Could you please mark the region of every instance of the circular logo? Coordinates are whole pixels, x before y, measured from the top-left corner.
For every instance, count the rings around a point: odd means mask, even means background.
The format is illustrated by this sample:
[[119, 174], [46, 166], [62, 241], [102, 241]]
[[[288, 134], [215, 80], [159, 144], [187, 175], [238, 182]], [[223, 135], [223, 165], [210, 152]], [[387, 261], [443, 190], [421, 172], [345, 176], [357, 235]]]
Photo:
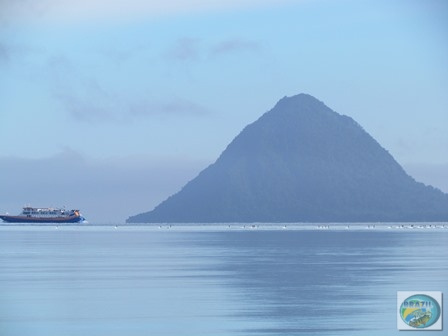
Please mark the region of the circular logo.
[[435, 299], [428, 295], [421, 294], [417, 294], [409, 297], [403, 301], [400, 307], [400, 315], [402, 319], [405, 323], [411, 327], [418, 329], [423, 329], [428, 327], [432, 325], [437, 322], [439, 318], [441, 313], [441, 309], [438, 303]]

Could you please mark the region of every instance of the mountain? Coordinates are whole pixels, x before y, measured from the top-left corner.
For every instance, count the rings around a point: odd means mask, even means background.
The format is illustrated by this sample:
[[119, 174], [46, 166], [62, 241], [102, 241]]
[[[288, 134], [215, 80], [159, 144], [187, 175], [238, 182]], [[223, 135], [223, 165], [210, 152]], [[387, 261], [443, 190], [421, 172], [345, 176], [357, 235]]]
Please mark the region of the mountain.
[[448, 195], [435, 188], [417, 182], [403, 170], [390, 154], [357, 123], [351, 118], [337, 113], [310, 95], [300, 94], [281, 99], [274, 108], [246, 127], [228, 146], [215, 163], [205, 169], [178, 192], [150, 211], [128, 218], [128, 223], [175, 222], [195, 223], [214, 222], [361, 222], [384, 221], [448, 221]]

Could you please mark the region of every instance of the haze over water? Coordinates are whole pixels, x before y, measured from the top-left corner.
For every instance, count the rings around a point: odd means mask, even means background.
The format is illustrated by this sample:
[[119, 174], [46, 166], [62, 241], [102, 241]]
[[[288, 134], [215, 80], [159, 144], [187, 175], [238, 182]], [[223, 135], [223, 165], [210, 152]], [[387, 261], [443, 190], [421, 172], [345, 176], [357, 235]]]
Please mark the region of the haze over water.
[[409, 290], [436, 291], [448, 292], [448, 261], [446, 257], [448, 230], [441, 225], [435, 229], [389, 229], [382, 225], [345, 228], [344, 225], [316, 230], [316, 226], [304, 228], [296, 226], [279, 227], [263, 225], [253, 227], [234, 224], [217, 226], [138, 226], [116, 227], [110, 226], [0, 226], [0, 334], [5, 336], [20, 335], [46, 336], [73, 335], [177, 335], [397, 335], [396, 292]]

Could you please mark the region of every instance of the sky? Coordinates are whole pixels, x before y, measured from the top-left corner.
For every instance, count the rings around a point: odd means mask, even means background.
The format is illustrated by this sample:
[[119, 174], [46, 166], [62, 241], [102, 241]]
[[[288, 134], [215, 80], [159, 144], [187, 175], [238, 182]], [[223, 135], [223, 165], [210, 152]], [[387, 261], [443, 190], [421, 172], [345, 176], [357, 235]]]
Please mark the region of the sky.
[[0, 0], [0, 213], [19, 213], [23, 205], [80, 208], [90, 223], [122, 223], [129, 216], [148, 211], [177, 191], [216, 159], [239, 132], [275, 105], [282, 97], [305, 93], [311, 94], [337, 112], [352, 117], [387, 150], [416, 180], [448, 192], [448, 2], [444, 0], [229, 0], [132, 0], [122, 1], [100, 0]]

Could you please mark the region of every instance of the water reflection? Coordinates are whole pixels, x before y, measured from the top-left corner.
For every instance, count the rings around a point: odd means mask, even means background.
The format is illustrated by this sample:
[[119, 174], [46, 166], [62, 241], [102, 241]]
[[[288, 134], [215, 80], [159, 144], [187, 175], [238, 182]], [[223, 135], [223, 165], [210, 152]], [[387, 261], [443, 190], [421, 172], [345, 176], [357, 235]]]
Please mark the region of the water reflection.
[[419, 233], [398, 231], [304, 230], [184, 230], [135, 227], [73, 227], [0, 228], [0, 335], [49, 336], [70, 335], [115, 336], [165, 335], [169, 336], [236, 335], [399, 335], [396, 326], [396, 292], [410, 290], [434, 290], [448, 293], [448, 261], [445, 257], [448, 244], [448, 233], [434, 232]]
[[229, 284], [244, 294], [243, 298], [254, 309], [242, 312], [248, 319], [271, 322], [269, 327], [245, 329], [245, 333], [293, 335], [374, 335], [398, 333], [396, 326], [396, 292], [400, 290], [432, 290], [447, 291], [448, 262], [445, 257], [448, 241], [446, 234], [426, 233], [422, 235], [386, 232], [253, 231], [220, 233], [220, 239], [209, 242], [209, 248], [218, 246], [225, 247], [226, 251], [215, 265], [216, 269], [234, 274]]

